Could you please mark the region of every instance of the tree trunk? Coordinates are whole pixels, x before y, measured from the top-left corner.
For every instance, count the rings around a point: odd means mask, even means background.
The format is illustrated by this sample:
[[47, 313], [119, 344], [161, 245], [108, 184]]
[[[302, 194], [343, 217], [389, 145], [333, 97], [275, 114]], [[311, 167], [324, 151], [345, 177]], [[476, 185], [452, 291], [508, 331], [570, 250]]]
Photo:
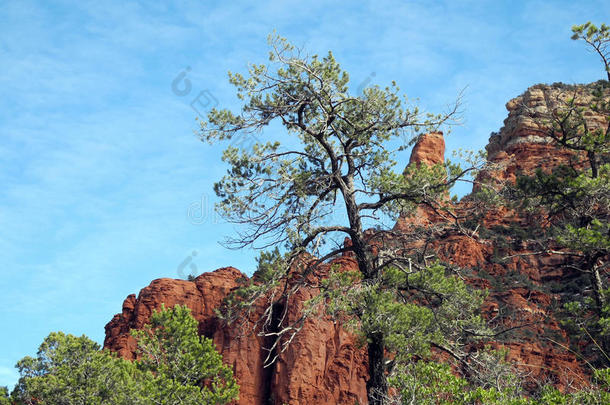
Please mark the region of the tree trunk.
[[593, 289], [594, 297], [596, 304], [597, 310], [600, 316], [603, 309], [606, 303], [606, 298], [604, 292], [603, 283], [599, 268], [596, 262], [599, 260], [596, 256], [592, 259], [589, 259], [587, 267], [591, 269], [590, 276]]
[[[606, 297], [604, 293], [603, 282], [597, 265], [593, 265], [591, 276], [598, 315], [601, 319], [603, 316], [603, 311], [606, 304]], [[596, 342], [599, 347], [603, 352], [601, 358], [607, 368], [610, 364], [610, 360], [608, 359], [610, 356], [610, 338], [600, 333], [598, 336], [598, 342]]]
[[587, 151], [587, 155], [592, 172], [592, 178], [594, 178], [594, 179], [598, 177], [598, 169], [597, 158], [595, 152], [589, 151]]
[[388, 386], [384, 364], [384, 343], [382, 334], [375, 334], [368, 337], [369, 379], [367, 382], [367, 393], [369, 405], [382, 405], [387, 403]]
[[[378, 276], [378, 270], [374, 264], [371, 256], [369, 242], [365, 239], [359, 209], [354, 197], [354, 184], [353, 175], [346, 175], [342, 180], [344, 185], [339, 187], [343, 194], [350, 227], [352, 234], [352, 248], [356, 257], [359, 269], [363, 277], [363, 281], [367, 281], [375, 280]], [[369, 374], [369, 378], [367, 382], [367, 396], [369, 405], [383, 405], [387, 403], [388, 386], [384, 363], [384, 353], [385, 345], [383, 333], [372, 333], [367, 336], [368, 346]]]

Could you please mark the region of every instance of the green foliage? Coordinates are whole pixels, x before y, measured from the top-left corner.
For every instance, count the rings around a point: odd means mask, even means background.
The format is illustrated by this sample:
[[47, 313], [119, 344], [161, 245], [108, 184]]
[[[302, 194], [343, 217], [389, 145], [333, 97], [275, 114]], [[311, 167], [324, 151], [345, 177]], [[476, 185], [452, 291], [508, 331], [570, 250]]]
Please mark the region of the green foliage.
[[376, 334], [382, 335], [386, 349], [393, 353], [393, 363], [410, 362], [415, 356], [429, 356], [431, 346], [459, 352], [462, 344], [476, 341], [479, 337], [489, 333], [480, 314], [480, 307], [485, 296], [484, 292], [470, 289], [461, 278], [447, 270], [444, 266], [437, 263], [410, 272], [396, 267], [384, 268], [383, 276], [376, 282], [364, 282], [359, 272], [344, 270], [338, 267], [322, 282], [321, 293], [307, 303], [309, 307], [322, 307], [336, 319], [341, 319], [366, 343], [369, 336]]
[[610, 403], [610, 369], [596, 370], [593, 377], [593, 386], [567, 393], [562, 393], [551, 385], [545, 385], [536, 396], [525, 396], [520, 390], [514, 379], [509, 376], [497, 386], [491, 386], [475, 385], [463, 378], [456, 376], [448, 365], [429, 361], [417, 361], [398, 367], [390, 378], [390, 383], [396, 388], [399, 403], [406, 404], [431, 405], [600, 405]]
[[187, 306], [176, 306], [170, 309], [162, 307], [161, 311], [153, 313], [149, 324], [142, 330], [133, 330], [132, 334], [138, 341], [138, 348], [141, 358], [136, 363], [139, 369], [146, 373], [147, 377], [142, 387], [142, 395], [148, 403], [171, 404], [225, 404], [237, 398], [239, 388], [234, 379], [231, 368], [223, 364], [221, 355], [215, 350], [213, 342], [209, 339], [198, 335], [197, 330], [198, 323], [191, 315]]
[[438, 405], [464, 405], [468, 404], [503, 405], [528, 405], [532, 402], [521, 395], [514, 381], [509, 381], [500, 388], [494, 387], [485, 388], [481, 386], [474, 386], [465, 379], [457, 376], [452, 372], [450, 367], [446, 364], [429, 361], [417, 361], [402, 366], [394, 373], [390, 379], [391, 384], [397, 389], [401, 403], [405, 404]]
[[539, 169], [534, 176], [520, 176], [517, 181], [517, 187], [521, 192], [521, 207], [527, 210], [545, 210], [552, 221], [547, 233], [561, 246], [577, 255], [591, 257], [604, 257], [610, 253], [610, 225], [608, 221], [608, 215], [610, 204], [610, 163], [599, 166], [597, 175], [593, 178], [591, 170], [585, 170], [579, 171], [571, 167], [559, 166], [550, 173], [546, 173]]
[[100, 351], [100, 346], [85, 336], [78, 337], [60, 332], [53, 332], [41, 343], [36, 357], [25, 357], [16, 364], [21, 376], [13, 395], [18, 400], [25, 404], [53, 405], [58, 404], [75, 404], [84, 403], [96, 405], [109, 404], [128, 404], [134, 389], [135, 368], [130, 362], [111, 356], [108, 352]]
[[578, 391], [567, 393], [562, 393], [550, 385], [543, 387], [542, 391], [538, 398], [532, 401], [532, 404], [539, 405], [600, 405], [610, 403], [610, 368], [594, 370], [592, 382], [594, 384], [589, 388], [585, 388]]
[[[574, 228], [573, 232], [577, 232], [574, 227], [593, 227], [599, 229], [604, 226], [601, 222], [610, 201], [610, 188], [609, 184], [610, 164], [601, 164], [597, 170], [597, 174], [593, 176], [591, 170], [579, 170], [563, 165], [553, 169], [550, 173], [538, 169], [533, 176], [518, 176], [516, 187], [521, 193], [519, 197], [524, 196], [522, 208], [530, 210], [535, 210], [543, 207], [552, 218], [567, 220]], [[583, 217], [587, 220], [580, 226], [580, 222]], [[602, 248], [608, 248], [606, 243]]]
[[596, 51], [601, 58], [608, 76], [608, 80], [610, 81], [610, 51], [607, 46], [610, 42], [610, 27], [603, 23], [598, 27], [590, 22], [586, 23], [581, 25], [576, 25], [571, 28], [573, 33], [572, 38], [574, 40], [583, 40]]
[[466, 403], [469, 394], [465, 389], [468, 384], [466, 380], [455, 376], [446, 364], [422, 361], [418, 361], [397, 368], [395, 372], [390, 379], [390, 384], [398, 389], [398, 395], [401, 397], [402, 403], [409, 403], [425, 405], [444, 405], [460, 403]]
[[4, 386], [3, 386], [1, 387], [0, 388], [0, 405], [11, 405], [11, 400], [10, 402], [8, 388]]
[[[11, 397], [17, 404], [32, 405], [75, 405], [79, 404], [98, 405], [147, 405], [152, 403], [165, 405], [182, 404], [225, 404], [238, 397], [238, 387], [233, 378], [231, 369], [224, 365], [210, 340], [197, 335], [197, 323], [184, 306], [155, 313], [145, 330], [133, 333], [139, 339], [138, 346], [143, 355], [142, 360], [131, 362], [114, 356], [109, 352], [100, 350], [100, 346], [85, 336], [78, 337], [60, 332], [53, 332], [41, 343], [36, 357], [25, 357], [16, 364], [22, 376]], [[0, 404], [5, 403], [3, 395], [0, 391]]]

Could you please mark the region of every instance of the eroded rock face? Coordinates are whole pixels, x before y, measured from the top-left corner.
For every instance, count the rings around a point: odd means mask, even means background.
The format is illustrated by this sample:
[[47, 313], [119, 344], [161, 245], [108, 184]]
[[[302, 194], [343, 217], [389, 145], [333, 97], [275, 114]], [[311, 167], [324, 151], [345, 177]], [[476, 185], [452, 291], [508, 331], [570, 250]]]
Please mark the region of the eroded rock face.
[[[570, 99], [574, 99], [576, 108], [589, 106], [594, 98], [592, 91], [594, 84], [583, 86], [573, 86], [557, 84], [555, 85], [536, 85], [529, 88], [521, 95], [507, 102], [508, 117], [504, 121], [504, 125], [498, 133], [492, 133], [486, 149], [490, 160], [497, 159], [496, 155], [503, 152], [509, 155], [519, 150], [524, 150], [517, 145], [526, 145], [528, 150], [533, 144], [548, 145], [551, 141], [545, 134], [549, 127], [549, 114], [558, 109], [564, 109]], [[586, 120], [590, 128], [605, 128], [607, 124], [607, 118], [602, 114], [596, 113], [588, 109]], [[545, 156], [538, 156], [539, 159]]]
[[[115, 351], [125, 358], [134, 358], [135, 343], [129, 335], [129, 329], [142, 327], [148, 320], [153, 310], [178, 304], [188, 305], [198, 322], [200, 333], [213, 339], [225, 362], [232, 366], [241, 387], [239, 404], [267, 404], [270, 397], [277, 404], [366, 404], [367, 357], [365, 350], [357, 345], [355, 339], [339, 325], [323, 317], [308, 320], [287, 350], [280, 355], [274, 367], [263, 368], [269, 343], [254, 333], [246, 333], [238, 327], [225, 325], [215, 316], [215, 311], [229, 292], [236, 288], [245, 276], [236, 269], [229, 267], [200, 275], [193, 281], [166, 279], [155, 280], [136, 295], [127, 296], [122, 309], [106, 326], [105, 348]], [[554, 316], [553, 306], [560, 302], [560, 293], [553, 292], [549, 285], [566, 283], [577, 277], [561, 266], [565, 258], [555, 255], [529, 255], [532, 251], [525, 242], [508, 239], [500, 252], [498, 245], [486, 238], [481, 229], [477, 234], [466, 235], [455, 232], [442, 235], [435, 243], [435, 249], [443, 260], [469, 270], [468, 282], [477, 287], [489, 290], [490, 294], [481, 311], [490, 319], [500, 319], [498, 326], [506, 328], [520, 327], [502, 336], [497, 346], [509, 349], [508, 359], [529, 373], [531, 383], [551, 381], [561, 388], [571, 384], [587, 383], [587, 374], [574, 355], [556, 343], [568, 345], [567, 336]], [[538, 85], [507, 103], [508, 117], [499, 133], [492, 134], [487, 149], [489, 160], [497, 164], [496, 170], [482, 173], [477, 181], [514, 181], [518, 172], [531, 173], [538, 167], [550, 168], [569, 161], [571, 154], [553, 147], [544, 136], [544, 129], [531, 113], [543, 114], [554, 108], [558, 100], [570, 96], [563, 87]], [[433, 133], [422, 137], [414, 147], [409, 164], [435, 164], [443, 162], [445, 146], [442, 133]], [[481, 227], [490, 229], [496, 226], [523, 226], [525, 221], [503, 206], [488, 212]], [[407, 233], [414, 227], [441, 223], [443, 219], [429, 210], [421, 207], [414, 219], [401, 218], [393, 231]], [[315, 294], [315, 290], [303, 288], [286, 303], [288, 321], [295, 320], [304, 302]], [[344, 267], [356, 266], [352, 254], [346, 253], [339, 259]], [[586, 103], [590, 88], [569, 88], [578, 93]], [[605, 118], [592, 115], [591, 125], [603, 125]], [[253, 329], [257, 311], [262, 314], [262, 308], [257, 308], [249, 324]], [[498, 254], [514, 257], [507, 261], [498, 261]]]
[[[593, 100], [594, 83], [589, 85], [571, 86], [561, 84], [551, 85], [536, 85], [529, 88], [521, 95], [509, 101], [506, 105], [508, 116], [504, 121], [504, 125], [499, 132], [491, 134], [486, 150], [490, 161], [498, 164], [500, 169], [488, 176], [497, 180], [514, 182], [518, 173], [531, 173], [538, 168], [549, 170], [561, 164], [567, 163], [575, 155], [565, 149], [558, 149], [552, 144], [552, 140], [546, 133], [550, 127], [553, 113], [559, 109], [564, 111], [569, 100], [573, 98], [575, 102], [574, 108], [587, 107]], [[606, 128], [608, 124], [606, 116], [587, 109], [586, 122], [590, 129], [601, 128]], [[610, 89], [605, 89], [605, 98], [610, 97]]]
[[[239, 405], [267, 405], [270, 397], [278, 404], [349, 404], [366, 402], [367, 359], [364, 350], [356, 345], [355, 339], [338, 324], [323, 318], [309, 320], [284, 353], [280, 354], [276, 364], [271, 367], [263, 367], [271, 343], [254, 332], [257, 315], [244, 325], [226, 325], [217, 318], [215, 311], [227, 295], [247, 277], [235, 268], [227, 267], [203, 274], [192, 281], [188, 281], [165, 278], [156, 280], [141, 290], [138, 296], [129, 295], [124, 302], [122, 313], [116, 315], [106, 326], [106, 336], [104, 347], [128, 359], [135, 359], [135, 343], [128, 330], [142, 328], [148, 321], [152, 313], [163, 306], [187, 305], [198, 322], [200, 334], [212, 338], [225, 363], [232, 366], [240, 387]], [[308, 289], [302, 289], [288, 300], [287, 323], [297, 318], [304, 302], [316, 292]], [[346, 257], [341, 260], [348, 266], [354, 266], [354, 261]], [[259, 317], [264, 308], [257, 308]]]
[[194, 282], [165, 278], [155, 280], [148, 286], [142, 289], [137, 298], [133, 293], [124, 300], [122, 312], [114, 316], [112, 320], [106, 325], [106, 335], [104, 346], [118, 352], [122, 357], [130, 359], [135, 358], [135, 341], [129, 334], [129, 330], [133, 328], [140, 329], [148, 322], [153, 311], [159, 310], [163, 304], [168, 308], [179, 304], [188, 306], [191, 310], [194, 317], [200, 321], [200, 333], [210, 337], [216, 326], [209, 323], [215, 316], [214, 310], [218, 307], [226, 295], [237, 286], [237, 281], [245, 276], [235, 268], [228, 267], [219, 269], [212, 273], [205, 273], [198, 277]]

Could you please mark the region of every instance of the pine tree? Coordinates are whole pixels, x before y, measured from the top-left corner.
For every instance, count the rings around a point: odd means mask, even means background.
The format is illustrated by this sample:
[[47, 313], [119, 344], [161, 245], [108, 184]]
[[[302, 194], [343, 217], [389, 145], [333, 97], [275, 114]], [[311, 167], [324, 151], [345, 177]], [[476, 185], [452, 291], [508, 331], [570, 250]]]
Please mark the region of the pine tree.
[[140, 395], [144, 399], [143, 404], [186, 405], [211, 404], [209, 405], [225, 404], [237, 398], [239, 389], [230, 367], [223, 364], [221, 355], [217, 352], [213, 343], [210, 339], [198, 335], [198, 324], [186, 306], [176, 306], [169, 309], [162, 308], [151, 316], [150, 323], [142, 330], [131, 331], [137, 340], [140, 359], [136, 362], [138, 369], [146, 373], [147, 377], [144, 381]]
[[[99, 345], [85, 336], [78, 337], [60, 332], [54, 332], [48, 335], [40, 346], [36, 357], [25, 356], [17, 364], [21, 377], [11, 396], [11, 400], [20, 405], [147, 405], [151, 404], [176, 405], [225, 404], [237, 398], [239, 388], [233, 378], [231, 368], [222, 364], [222, 359], [211, 341], [197, 335], [197, 323], [185, 306], [158, 311], [152, 315], [150, 324], [143, 330], [135, 332], [142, 358], [134, 362], [119, 358], [107, 351], [101, 350]], [[4, 398], [0, 391], [0, 403], [8, 402]]]
[[[393, 233], [391, 227], [380, 226], [381, 219], [412, 213], [421, 203], [442, 211], [442, 201], [451, 186], [471, 170], [448, 163], [444, 165], [411, 167], [405, 173], [395, 170], [396, 154], [410, 145], [404, 138], [414, 140], [423, 130], [432, 130], [454, 118], [458, 109], [457, 105], [444, 115], [421, 114], [417, 107], [409, 107], [395, 83], [388, 87], [368, 86], [358, 96], [349, 93], [349, 74], [342, 70], [331, 52], [323, 58], [305, 55], [282, 38], [271, 37], [270, 65], [251, 65], [248, 77], [229, 73], [230, 79], [244, 105], [240, 113], [214, 109], [202, 124], [201, 137], [208, 142], [227, 141], [229, 145], [222, 156], [230, 167], [226, 176], [214, 186], [220, 201], [217, 208], [231, 222], [243, 225], [237, 237], [228, 239], [229, 246], [236, 248], [251, 246], [270, 250], [261, 254], [254, 283], [241, 290], [234, 300], [246, 308], [265, 298], [269, 301], [262, 322], [262, 334], [274, 340], [268, 361], [272, 362], [302, 326], [305, 319], [324, 306], [327, 313], [350, 320], [367, 346], [369, 361], [368, 401], [371, 405], [385, 403], [388, 391], [387, 376], [397, 361], [419, 354], [426, 355], [432, 345], [451, 352], [450, 344], [465, 343], [465, 336], [483, 327], [482, 319], [476, 314], [482, 295], [470, 291], [453, 271], [435, 261], [425, 249], [415, 249], [406, 236]], [[308, 275], [345, 252], [351, 252], [357, 264], [355, 273], [333, 266], [330, 277], [318, 285], [321, 294], [306, 305], [301, 317], [291, 325], [281, 324], [286, 315], [286, 302], [289, 296], [311, 281]], [[276, 123], [283, 125], [282, 134], [263, 143], [261, 130]], [[366, 220], [378, 220], [376, 228], [365, 231]], [[388, 349], [395, 354], [392, 361], [386, 356]], [[350, 240], [349, 246], [341, 246], [345, 236]], [[252, 136], [252, 142], [241, 142], [245, 136]], [[414, 239], [426, 239], [422, 230]]]

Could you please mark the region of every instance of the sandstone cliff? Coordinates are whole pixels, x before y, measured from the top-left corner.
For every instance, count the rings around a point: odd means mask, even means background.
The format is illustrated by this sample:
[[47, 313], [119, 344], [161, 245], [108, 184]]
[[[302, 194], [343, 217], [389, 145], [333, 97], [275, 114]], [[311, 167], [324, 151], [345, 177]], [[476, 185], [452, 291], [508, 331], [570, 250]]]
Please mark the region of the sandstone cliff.
[[[201, 275], [192, 281], [169, 279], [155, 280], [136, 295], [127, 296], [122, 309], [106, 326], [105, 347], [127, 358], [134, 358], [134, 341], [129, 335], [129, 329], [142, 327], [148, 320], [153, 310], [159, 309], [162, 303], [168, 306], [183, 304], [188, 306], [199, 323], [200, 333], [214, 340], [226, 363], [232, 365], [241, 388], [239, 404], [267, 404], [270, 397], [277, 403], [298, 404], [341, 404], [366, 403], [367, 354], [340, 325], [325, 319], [308, 320], [287, 351], [281, 354], [275, 366], [263, 368], [267, 344], [263, 338], [235, 327], [221, 324], [214, 312], [228, 293], [246, 276], [234, 268], [228, 267]], [[574, 355], [560, 346], [568, 344], [567, 337], [554, 315], [554, 307], [561, 300], [562, 286], [577, 277], [562, 268], [563, 258], [558, 256], [518, 255], [507, 261], [498, 261], [498, 256], [530, 252], [526, 242], [510, 237], [501, 246], [486, 237], [484, 230], [514, 224], [514, 214], [501, 207], [488, 211], [480, 232], [470, 235], [455, 233], [443, 235], [436, 243], [436, 249], [443, 260], [470, 269], [469, 283], [491, 291], [483, 309], [490, 319], [496, 319], [503, 327], [524, 326], [498, 337], [498, 344], [509, 349], [509, 359], [528, 373], [532, 383], [550, 381], [561, 387], [587, 382], [587, 374]], [[529, 172], [542, 165], [549, 168], [567, 161], [571, 155], [553, 147], [543, 135], [539, 122], [532, 118], [532, 111], [542, 114], [552, 108], [558, 98], [569, 96], [565, 87], [537, 85], [507, 103], [508, 117], [499, 133], [492, 134], [487, 149], [489, 159], [496, 164], [496, 169], [480, 173], [478, 181], [514, 181], [517, 172]], [[444, 159], [444, 142], [442, 134], [435, 133], [421, 138], [413, 149], [410, 164], [436, 164]], [[312, 290], [302, 289], [288, 301], [288, 317], [296, 317], [303, 302], [313, 294]], [[413, 223], [400, 219], [395, 229], [405, 233]], [[355, 265], [347, 254], [343, 259], [345, 267]], [[434, 222], [442, 220], [427, 212], [426, 221]], [[590, 122], [602, 124], [606, 118], [593, 116]], [[586, 89], [574, 88], [586, 95]]]

